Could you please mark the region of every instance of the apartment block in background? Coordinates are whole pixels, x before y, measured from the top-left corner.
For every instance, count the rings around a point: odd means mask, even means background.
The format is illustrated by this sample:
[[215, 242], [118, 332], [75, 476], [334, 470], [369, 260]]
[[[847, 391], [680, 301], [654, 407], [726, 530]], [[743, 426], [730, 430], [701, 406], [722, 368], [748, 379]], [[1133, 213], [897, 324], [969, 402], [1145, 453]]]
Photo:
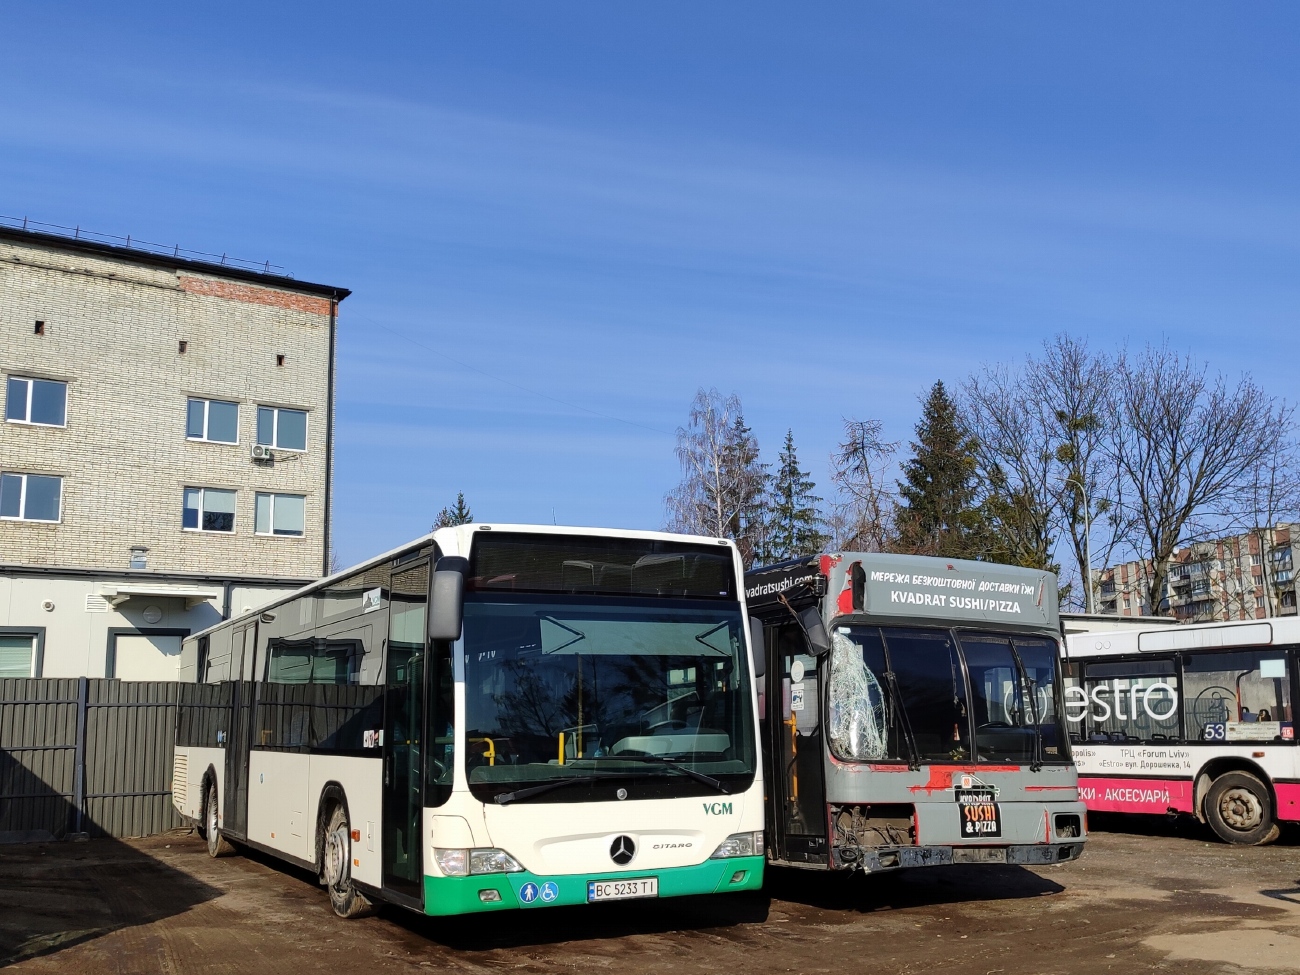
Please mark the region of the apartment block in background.
[[181, 637], [317, 578], [328, 569], [335, 341], [338, 305], [350, 292], [261, 270], [49, 232], [0, 225], [0, 358], [5, 412], [0, 428], [0, 676], [81, 676], [156, 679], [174, 677]]
[[1295, 555], [1293, 541], [1300, 545], [1300, 525], [1281, 523], [1273, 527], [1195, 544], [1176, 551], [1170, 560], [1165, 591], [1154, 613], [1146, 595], [1151, 563], [1135, 561], [1113, 566], [1097, 574], [1100, 611], [1120, 616], [1171, 616], [1182, 622], [1203, 622], [1251, 619], [1297, 615], [1297, 597], [1294, 576]]

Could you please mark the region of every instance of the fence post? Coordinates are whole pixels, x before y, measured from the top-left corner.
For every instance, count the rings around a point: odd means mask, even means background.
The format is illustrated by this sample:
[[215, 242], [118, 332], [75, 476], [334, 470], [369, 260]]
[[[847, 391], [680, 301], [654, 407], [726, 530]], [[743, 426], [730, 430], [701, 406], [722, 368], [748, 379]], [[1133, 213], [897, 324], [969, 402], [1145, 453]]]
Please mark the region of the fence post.
[[79, 677], [77, 709], [77, 719], [74, 766], [74, 791], [75, 825], [74, 833], [78, 835], [84, 833], [86, 741], [87, 732], [88, 692], [88, 677]]

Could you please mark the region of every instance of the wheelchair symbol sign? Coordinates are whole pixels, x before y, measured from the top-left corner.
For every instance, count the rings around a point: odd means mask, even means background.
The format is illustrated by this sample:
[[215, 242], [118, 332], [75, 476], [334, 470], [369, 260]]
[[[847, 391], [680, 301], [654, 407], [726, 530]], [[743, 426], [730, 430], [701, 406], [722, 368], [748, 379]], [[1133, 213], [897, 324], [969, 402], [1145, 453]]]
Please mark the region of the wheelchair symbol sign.
[[541, 887], [540, 897], [543, 901], [549, 903], [554, 901], [558, 896], [558, 886], [553, 882], [547, 881]]

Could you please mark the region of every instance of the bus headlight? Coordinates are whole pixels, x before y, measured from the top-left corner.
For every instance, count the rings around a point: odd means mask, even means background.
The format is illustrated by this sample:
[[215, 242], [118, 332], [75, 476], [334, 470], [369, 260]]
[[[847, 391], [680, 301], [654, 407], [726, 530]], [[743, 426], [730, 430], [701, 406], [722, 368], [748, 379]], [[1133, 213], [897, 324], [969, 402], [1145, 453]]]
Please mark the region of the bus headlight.
[[524, 869], [511, 855], [501, 849], [472, 849], [470, 853], [470, 875], [501, 873], [520, 872]]
[[435, 860], [440, 870], [445, 876], [458, 877], [500, 873], [521, 872], [524, 868], [511, 855], [502, 850], [494, 848], [460, 849], [447, 849], [435, 848], [433, 852]]
[[762, 831], [731, 834], [723, 841], [710, 857], [710, 859], [760, 855], [764, 854], [764, 844]]

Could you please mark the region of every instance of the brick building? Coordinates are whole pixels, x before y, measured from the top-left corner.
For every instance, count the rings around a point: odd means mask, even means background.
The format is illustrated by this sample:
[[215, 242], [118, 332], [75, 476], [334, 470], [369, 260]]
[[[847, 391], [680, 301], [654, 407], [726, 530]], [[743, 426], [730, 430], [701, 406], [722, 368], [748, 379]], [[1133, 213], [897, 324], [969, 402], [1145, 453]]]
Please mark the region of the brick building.
[[160, 677], [172, 675], [180, 636], [315, 578], [329, 565], [334, 353], [338, 303], [350, 292], [262, 271], [43, 232], [0, 226], [0, 370], [4, 376], [5, 415], [0, 427], [0, 675]]
[[1135, 561], [1114, 566], [1097, 574], [1100, 611], [1121, 616], [1171, 616], [1182, 622], [1200, 622], [1253, 619], [1297, 614], [1297, 597], [1294, 578], [1293, 538], [1300, 544], [1300, 525], [1283, 524], [1267, 529], [1195, 544], [1176, 551], [1170, 561], [1164, 596], [1154, 613], [1146, 595], [1151, 563]]

